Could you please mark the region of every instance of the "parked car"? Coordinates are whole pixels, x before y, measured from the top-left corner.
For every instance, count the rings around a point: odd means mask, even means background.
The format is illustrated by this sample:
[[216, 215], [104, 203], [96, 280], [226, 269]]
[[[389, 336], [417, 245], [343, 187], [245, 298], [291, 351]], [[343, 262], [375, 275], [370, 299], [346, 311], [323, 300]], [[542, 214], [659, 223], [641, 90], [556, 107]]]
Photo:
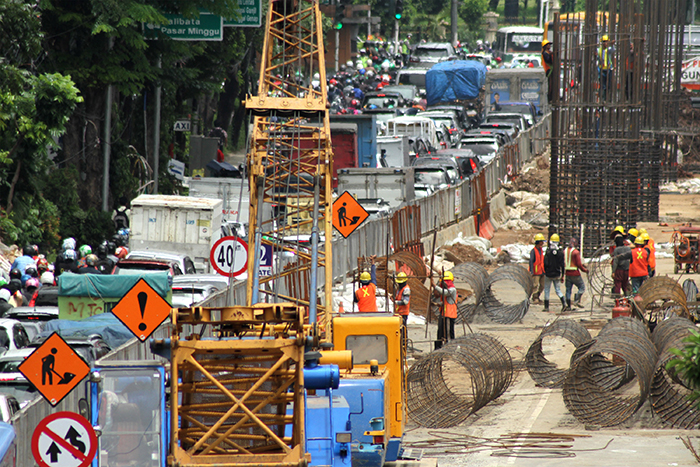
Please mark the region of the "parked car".
[[202, 284], [193, 285], [183, 284], [179, 285], [173, 284], [172, 291], [172, 297], [171, 304], [174, 308], [189, 307], [201, 302], [211, 295], [219, 290], [214, 285]]
[[[94, 334], [87, 337], [73, 336], [62, 336], [63, 340], [84, 359], [87, 364], [91, 366], [95, 361], [109, 353], [111, 349], [107, 343], [102, 338], [99, 334]], [[47, 338], [40, 338], [30, 344], [29, 347], [33, 348], [37, 348], [41, 346]]]
[[442, 42], [438, 43], [425, 43], [417, 45], [412, 52], [410, 56], [408, 66], [413, 67], [429, 68], [437, 63], [448, 60], [456, 60], [457, 56], [451, 43], [447, 42]]
[[128, 254], [125, 259], [130, 260], [144, 260], [167, 261], [174, 261], [178, 263], [180, 271], [184, 274], [197, 274], [193, 260], [188, 256], [176, 252], [149, 250], [135, 250]]

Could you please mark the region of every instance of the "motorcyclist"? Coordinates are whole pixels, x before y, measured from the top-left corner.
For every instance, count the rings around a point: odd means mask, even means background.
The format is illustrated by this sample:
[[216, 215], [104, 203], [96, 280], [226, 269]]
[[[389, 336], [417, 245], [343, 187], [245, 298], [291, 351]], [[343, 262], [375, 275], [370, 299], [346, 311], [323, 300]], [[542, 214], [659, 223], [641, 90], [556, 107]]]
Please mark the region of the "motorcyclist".
[[23, 273], [28, 266], [32, 265], [36, 266], [36, 262], [34, 258], [35, 254], [34, 246], [28, 245], [23, 248], [23, 256], [17, 257], [12, 264], [11, 269], [19, 269]]

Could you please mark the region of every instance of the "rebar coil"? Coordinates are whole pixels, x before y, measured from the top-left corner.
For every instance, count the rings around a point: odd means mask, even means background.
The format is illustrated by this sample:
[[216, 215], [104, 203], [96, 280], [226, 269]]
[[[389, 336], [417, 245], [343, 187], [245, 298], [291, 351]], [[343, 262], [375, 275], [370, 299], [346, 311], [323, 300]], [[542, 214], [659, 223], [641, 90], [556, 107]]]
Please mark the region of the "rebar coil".
[[479, 409], [505, 392], [513, 380], [513, 365], [511, 357], [506, 348], [496, 339], [487, 335], [476, 333], [452, 341], [443, 348], [433, 352], [417, 362], [410, 368], [406, 376], [408, 416], [420, 426], [431, 428], [444, 428], [458, 425]]
[[639, 289], [638, 294], [641, 298], [640, 308], [644, 311], [655, 301], [660, 300], [664, 301], [663, 309], [665, 318], [673, 314], [684, 317], [690, 318], [685, 293], [677, 281], [667, 276], [655, 276], [645, 281]]
[[[511, 324], [516, 322], [523, 318], [528, 311], [530, 302], [529, 299], [532, 294], [533, 287], [532, 278], [528, 270], [516, 264], [507, 264], [498, 268], [490, 275], [484, 295], [482, 302], [486, 313], [493, 321], [503, 324]], [[510, 280], [519, 284], [523, 289], [527, 296], [525, 299], [518, 304], [510, 305], [505, 305], [496, 298], [492, 290], [493, 283], [503, 280]]]
[[476, 312], [476, 310], [481, 303], [488, 280], [488, 272], [482, 265], [472, 262], [465, 262], [454, 267], [451, 271], [453, 273], [455, 282], [464, 282], [468, 283], [474, 295], [473, 304], [465, 300], [461, 301], [458, 305], [458, 312], [457, 323], [465, 322], [469, 322]]
[[594, 294], [602, 296], [607, 288], [611, 291], [613, 284], [611, 277], [611, 265], [612, 261], [608, 256], [610, 247], [614, 245], [614, 242], [610, 242], [598, 248], [591, 256], [591, 260], [587, 263], [588, 272], [587, 276], [589, 285]]
[[547, 360], [543, 352], [542, 345], [544, 337], [561, 337], [567, 340], [577, 348], [591, 341], [592, 339], [587, 329], [577, 321], [569, 319], [560, 319], [545, 327], [537, 338], [530, 346], [525, 358], [526, 367], [532, 379], [536, 382], [538, 386], [549, 388], [559, 388], [563, 385], [567, 370], [559, 368], [556, 364]]
[[696, 428], [700, 423], [700, 410], [696, 407], [697, 403], [689, 399], [691, 392], [674, 371], [665, 368], [669, 361], [676, 357], [669, 349], [681, 349], [686, 345], [682, 340], [689, 336], [695, 327], [690, 320], [679, 317], [672, 317], [659, 323], [656, 327], [653, 334], [653, 341], [659, 354], [649, 396], [653, 409], [663, 421], [673, 427], [687, 429]]
[[[628, 317], [620, 317], [612, 320], [604, 327], [592, 343], [584, 344], [585, 352], [578, 352], [566, 377], [563, 388], [563, 399], [568, 410], [582, 423], [607, 427], [622, 423], [631, 417], [644, 402], [649, 392], [656, 362], [656, 351], [649, 332], [642, 322]], [[624, 390], [616, 391], [637, 376], [639, 391], [637, 395], [625, 395]], [[612, 360], [606, 359], [605, 354], [613, 354]]]

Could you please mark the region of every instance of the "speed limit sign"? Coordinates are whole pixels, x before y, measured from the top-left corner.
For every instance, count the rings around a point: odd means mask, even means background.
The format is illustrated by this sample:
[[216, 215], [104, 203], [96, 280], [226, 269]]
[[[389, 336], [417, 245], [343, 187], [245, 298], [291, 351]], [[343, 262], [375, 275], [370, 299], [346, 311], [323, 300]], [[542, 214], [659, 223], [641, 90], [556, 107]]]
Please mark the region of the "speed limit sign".
[[231, 236], [227, 236], [219, 239], [212, 248], [210, 254], [210, 263], [215, 270], [220, 274], [226, 276], [237, 276], [245, 272], [247, 268], [248, 252], [248, 246], [246, 242], [238, 237]]

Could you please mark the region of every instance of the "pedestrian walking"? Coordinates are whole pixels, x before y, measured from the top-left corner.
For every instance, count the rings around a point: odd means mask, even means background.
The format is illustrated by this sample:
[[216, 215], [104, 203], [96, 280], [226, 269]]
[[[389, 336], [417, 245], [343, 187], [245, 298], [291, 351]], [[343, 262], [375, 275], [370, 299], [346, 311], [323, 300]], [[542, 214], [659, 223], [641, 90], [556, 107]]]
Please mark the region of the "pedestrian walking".
[[564, 283], [564, 257], [563, 253], [559, 248], [560, 236], [555, 233], [551, 235], [548, 247], [544, 259], [544, 269], [545, 273], [544, 284], [544, 307], [543, 311], [549, 312], [549, 303], [550, 287], [554, 284], [554, 289], [562, 304], [562, 310], [566, 309], [566, 304], [564, 296], [561, 290], [560, 283]]
[[583, 308], [581, 302], [582, 297], [585, 292], [585, 283], [581, 275], [581, 272], [589, 273], [582, 261], [580, 251], [577, 249], [578, 245], [578, 240], [572, 236], [569, 243], [569, 246], [565, 249], [564, 254], [565, 284], [565, 290], [566, 309], [567, 311], [572, 309], [572, 304], [571, 295], [575, 285], [577, 289], [573, 302], [573, 307]]
[[541, 304], [540, 295], [544, 288], [544, 256], [543, 247], [545, 240], [544, 234], [539, 233], [534, 236], [534, 248], [530, 251], [529, 270], [533, 279], [533, 288], [534, 290], [531, 298], [533, 303], [537, 304]]

